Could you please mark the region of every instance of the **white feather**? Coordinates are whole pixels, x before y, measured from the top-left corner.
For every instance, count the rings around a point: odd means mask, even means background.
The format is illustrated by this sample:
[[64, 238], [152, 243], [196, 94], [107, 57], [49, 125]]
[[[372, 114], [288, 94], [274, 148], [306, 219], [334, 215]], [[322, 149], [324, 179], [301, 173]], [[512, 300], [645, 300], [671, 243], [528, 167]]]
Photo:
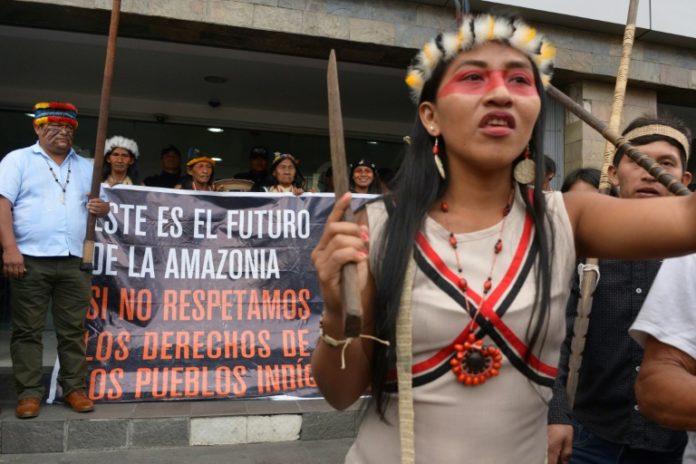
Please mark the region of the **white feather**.
[[422, 51], [423, 61], [424, 65], [432, 72], [435, 68], [442, 58], [442, 51], [438, 47], [435, 41], [435, 39], [431, 39], [424, 47]]
[[459, 30], [462, 38], [461, 50], [467, 50], [472, 46], [474, 38], [471, 25], [473, 20], [474, 19], [470, 16], [465, 17]]
[[473, 33], [474, 33], [472, 45], [480, 45], [487, 41], [487, 38], [489, 26], [489, 21], [490, 15], [480, 15], [473, 20]]
[[443, 34], [442, 41], [442, 45], [445, 51], [444, 55], [444, 59], [447, 61], [453, 58], [459, 51], [459, 45], [456, 34], [450, 32]]
[[116, 148], [122, 148], [127, 150], [133, 154], [136, 159], [139, 157], [139, 152], [137, 143], [133, 140], [122, 136], [114, 136], [106, 140], [104, 154], [108, 153]]
[[513, 33], [513, 28], [510, 22], [507, 18], [496, 18], [494, 22], [493, 32], [494, 40], [509, 40]]

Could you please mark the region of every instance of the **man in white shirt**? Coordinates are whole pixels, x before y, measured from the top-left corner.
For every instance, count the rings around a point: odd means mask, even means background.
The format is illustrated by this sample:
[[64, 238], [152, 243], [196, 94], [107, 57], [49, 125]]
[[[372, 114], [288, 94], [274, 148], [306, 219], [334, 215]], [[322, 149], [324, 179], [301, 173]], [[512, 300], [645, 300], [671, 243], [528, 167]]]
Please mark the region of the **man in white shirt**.
[[688, 441], [683, 458], [683, 464], [696, 464], [696, 286], [693, 279], [696, 274], [696, 255], [692, 255], [665, 260], [656, 278], [638, 317], [630, 330], [631, 336], [646, 348], [635, 387], [636, 396], [642, 414], [669, 428], [688, 431]]

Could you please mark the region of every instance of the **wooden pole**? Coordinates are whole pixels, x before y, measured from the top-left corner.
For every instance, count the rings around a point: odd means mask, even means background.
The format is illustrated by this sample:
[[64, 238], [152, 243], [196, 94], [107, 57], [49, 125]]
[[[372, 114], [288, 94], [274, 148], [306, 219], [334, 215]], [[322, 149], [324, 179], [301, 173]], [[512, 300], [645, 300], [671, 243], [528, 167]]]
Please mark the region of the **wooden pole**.
[[690, 195], [691, 193], [679, 180], [665, 171], [658, 163], [648, 156], [642, 153], [632, 145], [617, 131], [611, 129], [604, 123], [583, 108], [557, 88], [552, 85], [548, 85], [545, 93], [556, 100], [586, 123], [599, 132], [604, 138], [612, 143], [617, 149], [623, 149], [627, 155], [635, 162], [646, 170], [671, 192], [675, 195]]
[[[102, 171], [104, 159], [104, 152], [108, 121], [111, 89], [120, 15], [121, 0], [112, 0], [112, 7], [102, 87], [96, 140], [94, 161], [91, 186], [89, 198], [98, 198], [100, 191]], [[87, 222], [85, 238], [83, 245], [83, 255], [81, 269], [91, 271], [93, 258], [96, 216], [89, 213]]]
[[[332, 169], [335, 197], [338, 201], [348, 190], [348, 172], [346, 160], [343, 126], [335, 51], [332, 49], [330, 53], [327, 75], [330, 145]], [[362, 312], [358, 282], [357, 267], [355, 263], [349, 263], [343, 267], [341, 276], [342, 296], [342, 302], [346, 312], [344, 333], [346, 337], [356, 337], [361, 333], [362, 317]], [[345, 212], [344, 220], [353, 222], [353, 214], [350, 208]]]
[[[599, 260], [595, 258], [587, 258], [584, 264], [580, 287], [580, 297], [577, 307], [577, 314], [574, 321], [568, 368], [568, 376], [566, 386], [566, 392], [569, 405], [572, 411], [574, 405], [583, 353], [585, 348], [594, 291], [598, 282], [598, 270]], [[630, 0], [627, 21], [623, 36], [622, 53], [616, 79], [612, 108], [609, 122], [607, 128], [618, 132], [622, 115], [630, 66], [631, 53], [635, 37], [635, 26], [638, 8], [638, 0]], [[608, 177], [608, 171], [613, 162], [615, 147], [613, 143], [606, 141], [599, 187], [599, 194], [610, 194], [612, 186]]]

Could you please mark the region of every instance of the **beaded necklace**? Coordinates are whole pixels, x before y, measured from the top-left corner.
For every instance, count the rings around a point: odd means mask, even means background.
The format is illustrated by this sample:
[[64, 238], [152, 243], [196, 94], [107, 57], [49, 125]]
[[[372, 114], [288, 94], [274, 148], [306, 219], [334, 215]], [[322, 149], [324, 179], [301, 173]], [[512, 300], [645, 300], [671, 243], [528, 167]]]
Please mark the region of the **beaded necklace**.
[[61, 204], [65, 204], [65, 196], [70, 177], [71, 171], [71, 163], [72, 159], [68, 159], [68, 170], [64, 184], [60, 182], [56, 174], [47, 160], [44, 157], [44, 161], [45, 161], [54, 179], [60, 188], [62, 192], [60, 196], [60, 200]]
[[105, 182], [110, 186], [112, 187], [119, 184], [126, 185], [133, 185], [131, 179], [127, 176], [129, 175], [124, 175], [124, 177], [120, 179], [116, 179], [112, 172], [107, 178]]
[[203, 189], [199, 189], [196, 185], [195, 181], [193, 181], [192, 184], [193, 190], [199, 191], [197, 190], [208, 191], [212, 191], [212, 189], [210, 185], [206, 184], [206, 187]]
[[[515, 191], [513, 186], [507, 203], [503, 211], [503, 217], [498, 238], [493, 247], [493, 257], [488, 275], [483, 284], [481, 299], [475, 313], [464, 330], [469, 333], [464, 343], [458, 343], [453, 345], [455, 352], [454, 356], [450, 359], [451, 370], [459, 382], [468, 386], [475, 386], [483, 384], [490, 378], [498, 375], [502, 364], [502, 354], [499, 348], [493, 345], [484, 345], [482, 339], [478, 339], [474, 333], [476, 325], [475, 321], [492, 287], [492, 279], [498, 256], [503, 251], [503, 243], [502, 238], [507, 217], [512, 209]], [[453, 232], [449, 231], [449, 243], [454, 253], [459, 279], [457, 283], [458, 288], [465, 294], [469, 286], [467, 281], [463, 276], [463, 268], [457, 248], [457, 240]], [[446, 216], [449, 211], [449, 207], [446, 201], [441, 201], [440, 208]], [[469, 299], [465, 296], [465, 302], [467, 314], [471, 315]], [[446, 230], [450, 226], [446, 224]]]

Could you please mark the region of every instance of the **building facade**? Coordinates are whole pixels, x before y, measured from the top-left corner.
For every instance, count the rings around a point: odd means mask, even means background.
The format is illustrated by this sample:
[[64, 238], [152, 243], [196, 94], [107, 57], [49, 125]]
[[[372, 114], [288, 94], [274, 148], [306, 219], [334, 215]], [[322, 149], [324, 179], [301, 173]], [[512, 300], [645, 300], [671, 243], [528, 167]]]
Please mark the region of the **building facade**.
[[[169, 143], [199, 147], [224, 159], [219, 166], [223, 177], [244, 168], [249, 147], [261, 144], [273, 150], [295, 152], [302, 158], [305, 174], [320, 173], [329, 160], [326, 108], [326, 61], [331, 48], [337, 52], [348, 154], [351, 159], [367, 156], [385, 166], [398, 167], [402, 137], [410, 132], [414, 112], [403, 79], [409, 60], [430, 36], [455, 27], [454, 5], [446, 0], [123, 0], [111, 104], [110, 134], [118, 133], [135, 138], [141, 145], [141, 173], [157, 170], [159, 148]], [[73, 101], [82, 111], [83, 121], [77, 144], [89, 152], [94, 142], [111, 0], [6, 0], [0, 3], [0, 49], [5, 71], [0, 78], [0, 122], [8, 128], [0, 145], [2, 152], [34, 140], [24, 114], [34, 101], [52, 99]], [[609, 117], [629, 1], [589, 1], [513, 0], [494, 2], [471, 0], [472, 11], [499, 10], [517, 12], [544, 31], [558, 47], [554, 84], [605, 122]], [[696, 32], [687, 22], [696, 12], [696, 4], [685, 0], [641, 0], [623, 120], [628, 121], [639, 115], [667, 111], [687, 121], [696, 131]], [[546, 151], [562, 168], [558, 175], [578, 167], [599, 166], [604, 150], [604, 139], [553, 101], [548, 103]], [[222, 135], [204, 131], [210, 125], [226, 129]]]

